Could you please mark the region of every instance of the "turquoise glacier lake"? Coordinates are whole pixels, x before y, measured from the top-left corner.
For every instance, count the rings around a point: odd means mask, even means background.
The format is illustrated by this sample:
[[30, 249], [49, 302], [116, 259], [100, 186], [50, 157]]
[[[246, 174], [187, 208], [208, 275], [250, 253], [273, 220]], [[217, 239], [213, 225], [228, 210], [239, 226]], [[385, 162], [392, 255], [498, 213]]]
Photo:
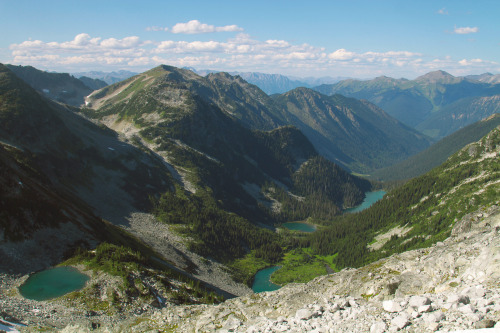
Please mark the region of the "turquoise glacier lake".
[[353, 208], [346, 209], [345, 212], [352, 213], [359, 212], [363, 210], [368, 208], [376, 202], [382, 199], [386, 192], [381, 190], [380, 191], [366, 192], [365, 194], [366, 196], [364, 200], [360, 205]]
[[275, 284], [270, 281], [270, 277], [272, 273], [273, 273], [281, 267], [279, 266], [275, 266], [260, 270], [256, 275], [255, 274], [254, 281], [252, 286], [252, 290], [256, 293], [267, 291], [272, 291], [281, 288], [280, 286]]
[[282, 226], [283, 227], [289, 230], [305, 232], [310, 233], [315, 231], [316, 230], [315, 226], [312, 225], [307, 223], [299, 222], [286, 222], [288, 223], [283, 223]]
[[75, 268], [66, 266], [62, 266], [42, 271], [32, 275], [19, 287], [19, 291], [24, 298], [35, 300], [42, 301], [62, 296], [70, 292], [78, 290], [84, 287], [89, 278], [87, 275], [81, 273]]

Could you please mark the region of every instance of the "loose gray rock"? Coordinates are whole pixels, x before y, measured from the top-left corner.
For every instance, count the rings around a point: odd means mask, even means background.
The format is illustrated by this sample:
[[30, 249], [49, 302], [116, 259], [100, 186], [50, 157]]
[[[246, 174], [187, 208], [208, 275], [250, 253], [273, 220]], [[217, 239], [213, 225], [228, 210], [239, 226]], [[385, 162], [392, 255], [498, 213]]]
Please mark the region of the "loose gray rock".
[[423, 313], [432, 311], [432, 305], [428, 304], [427, 305], [423, 305], [418, 307], [417, 312], [419, 313]]
[[424, 296], [411, 296], [409, 302], [409, 306], [413, 307], [418, 308], [422, 306], [428, 305], [431, 303], [429, 298]]
[[383, 309], [388, 312], [395, 313], [393, 312], [398, 312], [402, 311], [402, 307], [401, 307], [400, 303], [397, 302], [392, 300], [388, 300], [383, 302]]
[[429, 323], [436, 323], [442, 321], [445, 317], [445, 315], [440, 311], [435, 311], [437, 312], [427, 313], [423, 316], [423, 318], [424, 322]]
[[400, 314], [391, 320], [391, 325], [397, 328], [398, 329], [402, 329], [407, 326], [410, 322], [410, 320], [409, 316], [405, 313], [402, 313]]
[[464, 295], [459, 295], [453, 294], [448, 297], [447, 302], [452, 304], [456, 304], [460, 303], [465, 304], [469, 304], [470, 302], [470, 300], [468, 296]]
[[296, 316], [295, 314], [296, 319], [303, 320], [308, 320], [313, 316], [313, 312], [311, 310], [307, 309], [299, 309], [298, 311], [297, 309]]
[[381, 321], [378, 322], [373, 324], [370, 328], [370, 333], [383, 333], [387, 330], [387, 326], [385, 322]]
[[474, 328], [479, 329], [487, 328], [491, 328], [495, 327], [496, 322], [494, 320], [488, 319], [484, 319], [475, 323]]
[[241, 320], [238, 319], [238, 318], [231, 314], [226, 321], [226, 322], [223, 327], [223, 329], [230, 331], [234, 330], [241, 325]]

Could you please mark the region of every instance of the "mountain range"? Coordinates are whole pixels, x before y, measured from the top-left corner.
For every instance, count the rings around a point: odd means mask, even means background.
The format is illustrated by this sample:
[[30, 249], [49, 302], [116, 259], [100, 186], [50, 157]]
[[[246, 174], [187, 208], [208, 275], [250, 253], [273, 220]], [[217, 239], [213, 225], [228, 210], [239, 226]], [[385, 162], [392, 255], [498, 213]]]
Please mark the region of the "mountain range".
[[500, 86], [492, 75], [487, 74], [475, 77], [455, 77], [443, 71], [436, 71], [424, 75], [412, 80], [381, 77], [366, 81], [354, 80], [344, 80], [332, 85], [322, 85], [313, 89], [328, 95], [338, 94], [367, 100], [377, 105], [393, 117], [431, 137], [438, 139], [450, 134], [456, 130], [498, 112], [498, 96], [500, 92]]
[[192, 94], [208, 103], [216, 105], [228, 116], [236, 120], [247, 128], [257, 130], [267, 130], [281, 126], [292, 125], [301, 130], [321, 154], [350, 170], [364, 172], [391, 164], [415, 153], [427, 147], [431, 141], [390, 117], [372, 104], [338, 97], [327, 97], [310, 89], [302, 88], [280, 95], [269, 96], [257, 87], [248, 83], [238, 76], [232, 76], [226, 73], [212, 73], [202, 77], [188, 70], [169, 67], [158, 68], [122, 82], [118, 85], [105, 88], [87, 99], [92, 108], [97, 108], [102, 112], [107, 107], [105, 94], [110, 95], [115, 91], [123, 90], [119, 97], [113, 97], [112, 104], [120, 100], [127, 101], [125, 93], [132, 93], [139, 86], [148, 86], [158, 72], [165, 71], [162, 85], [182, 89], [183, 93]]
[[109, 85], [109, 84], [113, 84], [121, 81], [138, 74], [138, 73], [125, 70], [121, 70], [116, 72], [115, 71], [111, 72], [94, 71], [84, 72], [78, 72], [72, 73], [72, 75], [79, 78], [82, 77], [87, 77], [92, 79], [96, 79], [104, 82]]
[[[248, 286], [257, 270], [276, 264], [291, 273], [281, 281], [294, 282], [346, 268], [372, 264], [356, 270], [346, 269], [330, 278], [340, 279], [351, 274], [360, 274], [362, 282], [382, 281], [362, 288], [364, 300], [415, 292], [419, 277], [396, 265], [397, 259], [376, 261], [411, 249], [420, 257], [429, 253], [424, 248], [446, 240], [449, 235], [463, 235], [479, 215], [494, 211], [498, 201], [498, 157], [500, 141], [497, 115], [463, 129], [414, 159], [413, 163], [432, 158], [432, 162], [409, 174], [423, 173], [443, 156], [450, 156], [443, 164], [395, 189], [370, 208], [358, 214], [342, 214], [344, 209], [360, 204], [367, 192], [381, 186], [345, 171], [371, 172], [428, 148], [432, 140], [395, 119], [371, 102], [335, 94], [329, 96], [305, 87], [270, 96], [241, 77], [219, 72], [201, 76], [191, 71], [163, 65], [84, 95], [80, 93], [82, 107], [70, 106], [43, 91], [49, 82], [30, 80], [0, 64], [0, 209], [0, 282], [2, 317], [23, 321], [39, 330], [49, 327], [62, 328], [80, 321], [90, 328], [147, 331], [191, 323], [210, 330], [211, 314], [217, 312], [217, 323], [235, 330], [242, 320], [210, 309], [225, 309], [227, 304], [238, 304], [238, 313], [247, 313], [245, 303], [257, 296], [249, 296], [218, 307], [203, 306], [194, 312], [178, 305], [221, 301], [214, 293], [230, 298], [250, 292]], [[29, 301], [18, 295], [17, 288], [26, 278], [24, 274], [58, 264], [74, 266], [92, 277], [92, 282], [81, 289], [49, 302]], [[454, 78], [441, 72], [424, 77], [437, 100], [453, 100], [450, 86], [468, 82], [454, 88], [457, 95], [468, 88], [482, 92], [472, 81]], [[286, 230], [281, 224], [290, 221], [306, 221], [315, 225], [317, 232], [306, 234]], [[430, 276], [439, 276], [441, 287], [455, 288], [455, 272], [435, 274], [423, 265], [421, 269]], [[45, 73], [58, 84], [79, 84], [73, 76]], [[481, 245], [495, 247], [494, 228], [482, 234]], [[467, 256], [473, 252], [463, 248], [467, 237], [459, 236], [465, 241], [456, 248]], [[337, 310], [358, 307], [349, 301]], [[270, 307], [258, 316], [275, 316]], [[436, 82], [450, 90], [444, 94]], [[285, 289], [282, 301], [291, 296]], [[40, 315], [31, 309], [40, 307]]]
[[[319, 78], [311, 77], [299, 77], [287, 76], [279, 74], [272, 74], [256, 72], [229, 72], [230, 75], [235, 76], [239, 76], [249, 83], [256, 85], [268, 95], [284, 93], [295, 88], [302, 87], [310, 88], [324, 84], [331, 84], [348, 78], [342, 77], [323, 77]], [[202, 76], [205, 76], [209, 74], [217, 73], [220, 71], [208, 70], [200, 70], [190, 67], [183, 68], [190, 70]]]

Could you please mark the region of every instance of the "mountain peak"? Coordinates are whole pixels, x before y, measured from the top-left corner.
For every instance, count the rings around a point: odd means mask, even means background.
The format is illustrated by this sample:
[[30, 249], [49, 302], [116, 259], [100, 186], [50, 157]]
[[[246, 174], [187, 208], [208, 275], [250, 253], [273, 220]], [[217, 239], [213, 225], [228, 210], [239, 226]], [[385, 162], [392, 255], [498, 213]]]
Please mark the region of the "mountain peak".
[[441, 70], [437, 70], [437, 71], [430, 72], [417, 78], [415, 81], [434, 83], [451, 83], [459, 81], [461, 79]]
[[150, 75], [154, 77], [159, 77], [166, 76], [170, 80], [175, 81], [196, 80], [200, 78], [200, 76], [194, 72], [188, 69], [183, 68], [179, 68], [172, 66], [162, 64], [142, 74]]

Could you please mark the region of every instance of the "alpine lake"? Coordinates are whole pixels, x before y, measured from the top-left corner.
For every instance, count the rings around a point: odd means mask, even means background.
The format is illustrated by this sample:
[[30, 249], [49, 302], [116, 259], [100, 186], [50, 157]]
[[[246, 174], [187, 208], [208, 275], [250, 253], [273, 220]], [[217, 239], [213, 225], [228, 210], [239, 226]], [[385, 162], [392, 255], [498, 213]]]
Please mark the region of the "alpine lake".
[[[281, 267], [279, 266], [273, 266], [261, 270], [256, 273], [252, 287], [252, 290], [256, 293], [267, 291], [271, 291], [279, 289], [280, 287], [270, 281], [271, 275]], [[364, 201], [358, 206], [344, 210], [345, 213], [356, 213], [368, 208], [383, 197], [387, 193], [381, 190], [380, 191], [366, 192]], [[283, 224], [282, 227], [291, 230], [310, 233], [316, 230], [316, 226], [302, 222], [289, 222]]]
[[41, 271], [33, 274], [19, 287], [19, 291], [22, 296], [28, 299], [39, 301], [43, 301], [59, 297], [71, 292], [78, 290], [84, 287], [89, 278], [88, 276], [78, 271], [76, 268], [68, 266], [62, 266]]

